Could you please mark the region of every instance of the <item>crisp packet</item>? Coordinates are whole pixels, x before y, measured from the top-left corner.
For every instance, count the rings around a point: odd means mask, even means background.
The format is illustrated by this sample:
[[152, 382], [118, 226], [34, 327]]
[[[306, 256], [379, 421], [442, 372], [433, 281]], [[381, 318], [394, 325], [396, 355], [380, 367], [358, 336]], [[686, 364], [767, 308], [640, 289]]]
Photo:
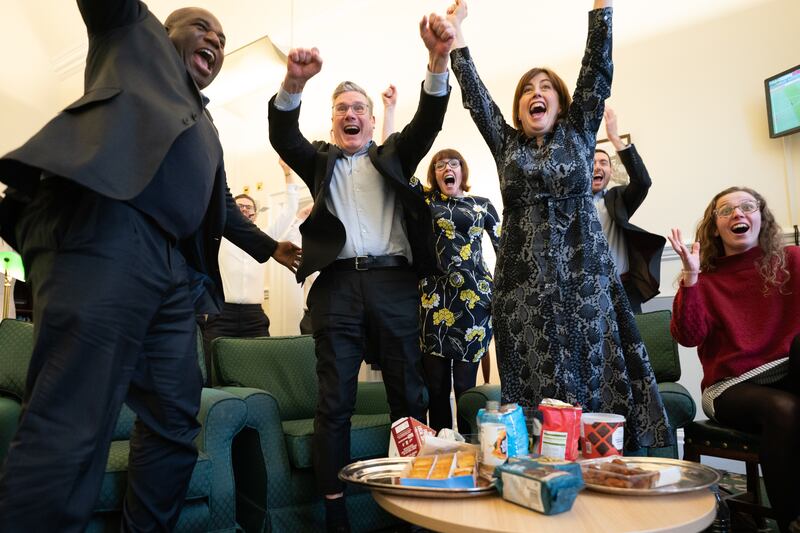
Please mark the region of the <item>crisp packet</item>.
[[578, 459], [578, 448], [581, 426], [581, 407], [568, 404], [559, 400], [551, 399], [543, 399], [538, 408], [542, 413], [543, 417], [542, 430], [537, 449], [539, 455], [572, 461]]
[[[508, 457], [527, 456], [529, 452], [529, 437], [523, 410], [517, 403], [505, 404], [500, 407], [499, 413], [500, 421], [504, 424], [507, 438], [507, 453]], [[480, 408], [477, 416], [479, 421], [483, 420], [483, 415], [487, 409]]]
[[557, 464], [525, 458], [514, 458], [505, 464], [496, 467], [497, 488], [504, 499], [547, 515], [558, 514], [570, 510], [579, 491], [583, 489], [584, 485], [579, 465], [572, 463]]
[[529, 455], [529, 436], [524, 414], [522, 407], [515, 403], [502, 405], [500, 410], [503, 421], [506, 425], [508, 438], [508, 457], [520, 457]]

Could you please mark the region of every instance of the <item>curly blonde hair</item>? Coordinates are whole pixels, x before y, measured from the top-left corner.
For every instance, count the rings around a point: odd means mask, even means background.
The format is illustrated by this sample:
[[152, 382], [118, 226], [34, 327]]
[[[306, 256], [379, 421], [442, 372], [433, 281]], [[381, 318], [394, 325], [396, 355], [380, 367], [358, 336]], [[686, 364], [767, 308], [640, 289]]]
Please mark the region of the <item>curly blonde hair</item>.
[[714, 196], [705, 210], [703, 217], [697, 228], [695, 240], [700, 243], [700, 269], [704, 272], [714, 271], [717, 267], [718, 259], [726, 255], [722, 240], [717, 231], [715, 210], [718, 199], [733, 192], [744, 192], [749, 194], [758, 201], [762, 220], [758, 243], [763, 252], [763, 256], [758, 262], [756, 267], [764, 282], [764, 293], [768, 294], [772, 288], [776, 288], [780, 293], [784, 293], [786, 283], [790, 280], [790, 274], [786, 266], [785, 251], [782, 242], [782, 232], [768, 206], [764, 197], [754, 190], [746, 187], [733, 186], [720, 192]]

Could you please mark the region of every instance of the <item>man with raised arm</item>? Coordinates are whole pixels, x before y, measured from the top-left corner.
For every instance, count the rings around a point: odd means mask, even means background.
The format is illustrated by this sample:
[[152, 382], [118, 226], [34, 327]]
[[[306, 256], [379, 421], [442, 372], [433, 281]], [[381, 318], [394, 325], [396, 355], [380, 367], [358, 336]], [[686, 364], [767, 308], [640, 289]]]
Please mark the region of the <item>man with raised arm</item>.
[[317, 49], [293, 49], [288, 54], [286, 78], [269, 108], [270, 141], [280, 156], [307, 184], [316, 203], [302, 229], [304, 255], [296, 277], [301, 282], [314, 271], [321, 271], [309, 294], [308, 303], [316, 345], [319, 392], [313, 439], [313, 460], [320, 492], [325, 495], [327, 528], [331, 531], [349, 531], [349, 523], [343, 497], [343, 486], [336, 474], [350, 459], [350, 418], [355, 404], [358, 370], [366, 351], [375, 355], [383, 373], [392, 421], [408, 415], [424, 420], [427, 397], [420, 371], [420, 349], [418, 341], [418, 278], [439, 271], [435, 253], [430, 212], [424, 201], [422, 187], [413, 174], [441, 128], [449, 96], [447, 58], [454, 35], [451, 25], [443, 18], [432, 14], [420, 22], [420, 33], [430, 58], [417, 112], [409, 124], [379, 146], [372, 140], [375, 124], [372, 101], [356, 83], [343, 82], [334, 90], [332, 106], [332, 142], [308, 142], [298, 127], [301, 94], [306, 82], [320, 71], [323, 63]]
[[641, 314], [642, 304], [659, 294], [661, 257], [666, 241], [664, 237], [650, 233], [630, 223], [629, 219], [645, 200], [652, 182], [648, 172], [634, 144], [626, 145], [618, 134], [617, 117], [612, 108], [606, 107], [604, 114], [607, 135], [614, 147], [630, 179], [629, 184], [606, 188], [613, 176], [610, 154], [601, 149], [595, 149], [592, 183], [593, 199], [603, 231], [608, 241], [611, 254], [614, 259], [633, 312]]
[[225, 37], [219, 20], [203, 8], [183, 8], [171, 13], [163, 24], [137, 0], [77, 0], [89, 38], [84, 95], [60, 113], [23, 146], [0, 159], [0, 180], [9, 186], [0, 207], [0, 235], [22, 253], [33, 291], [35, 339], [17, 432], [12, 441], [0, 480], [0, 532], [83, 532], [97, 500], [107, 461], [111, 439], [123, 401], [138, 414], [131, 437], [122, 531], [171, 531], [177, 523], [197, 457], [194, 441], [200, 429], [197, 419], [202, 385], [196, 346], [196, 314], [216, 312], [223, 299], [216, 255], [222, 235], [262, 262], [271, 256], [292, 270], [296, 269], [299, 247], [271, 239], [241, 214], [227, 188], [221, 146], [201, 91], [216, 78], [224, 59]]

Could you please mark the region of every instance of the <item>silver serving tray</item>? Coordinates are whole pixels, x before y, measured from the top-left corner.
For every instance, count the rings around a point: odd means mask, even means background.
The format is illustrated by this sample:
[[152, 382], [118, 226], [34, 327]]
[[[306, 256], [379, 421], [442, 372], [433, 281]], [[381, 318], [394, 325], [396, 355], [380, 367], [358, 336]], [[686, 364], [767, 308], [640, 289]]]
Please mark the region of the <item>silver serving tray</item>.
[[459, 498], [483, 496], [495, 493], [495, 481], [490, 482], [478, 477], [479, 486], [474, 488], [440, 488], [404, 486], [399, 484], [399, 475], [413, 459], [412, 457], [397, 457], [395, 458], [382, 458], [355, 462], [343, 468], [339, 473], [339, 480], [363, 486], [369, 489], [388, 494], [404, 496], [446, 498]]
[[[654, 496], [695, 491], [705, 489], [719, 482], [722, 476], [717, 470], [699, 463], [668, 458], [650, 457], [625, 457], [621, 459], [632, 466], [651, 467], [658, 467], [679, 466], [681, 477], [677, 483], [649, 489], [624, 488], [612, 487], [604, 485], [585, 483], [588, 489], [606, 493], [639, 496]], [[580, 461], [580, 464], [595, 464], [607, 461], [602, 458]]]

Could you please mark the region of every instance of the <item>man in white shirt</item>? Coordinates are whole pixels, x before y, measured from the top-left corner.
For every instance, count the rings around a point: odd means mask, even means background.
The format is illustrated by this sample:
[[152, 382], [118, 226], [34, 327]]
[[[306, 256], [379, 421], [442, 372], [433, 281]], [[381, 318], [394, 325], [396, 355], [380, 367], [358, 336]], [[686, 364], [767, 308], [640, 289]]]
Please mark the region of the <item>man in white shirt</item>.
[[[207, 379], [210, 384], [212, 375], [211, 352], [211, 341], [218, 337], [250, 337], [269, 336], [269, 319], [262, 308], [267, 268], [267, 264], [258, 262], [247, 253], [223, 237], [221, 240], [218, 258], [225, 300], [219, 315], [209, 315], [203, 330]], [[247, 194], [241, 194], [234, 197], [236, 204], [243, 215], [254, 223], [257, 216], [257, 209], [255, 200]]]

